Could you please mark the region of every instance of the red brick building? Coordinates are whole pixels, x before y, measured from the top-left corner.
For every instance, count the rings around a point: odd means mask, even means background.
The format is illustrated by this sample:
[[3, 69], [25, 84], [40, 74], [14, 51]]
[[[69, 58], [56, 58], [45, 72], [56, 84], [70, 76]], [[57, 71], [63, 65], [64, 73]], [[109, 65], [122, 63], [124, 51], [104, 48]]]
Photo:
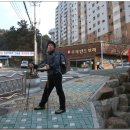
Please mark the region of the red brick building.
[[64, 52], [66, 56], [69, 68], [71, 67], [75, 67], [82, 68], [83, 66], [83, 65], [87, 64], [88, 67], [92, 69], [96, 69], [96, 66], [97, 62], [100, 62], [100, 64], [103, 60], [103, 66], [106, 70], [107, 69], [113, 68], [112, 64], [114, 63], [121, 62], [121, 58], [123, 58], [123, 61], [128, 61], [128, 55], [127, 57], [128, 50], [126, 45], [113, 45], [104, 43], [96, 42], [98, 43], [82, 44], [70, 46], [62, 47], [57, 48], [57, 50]]

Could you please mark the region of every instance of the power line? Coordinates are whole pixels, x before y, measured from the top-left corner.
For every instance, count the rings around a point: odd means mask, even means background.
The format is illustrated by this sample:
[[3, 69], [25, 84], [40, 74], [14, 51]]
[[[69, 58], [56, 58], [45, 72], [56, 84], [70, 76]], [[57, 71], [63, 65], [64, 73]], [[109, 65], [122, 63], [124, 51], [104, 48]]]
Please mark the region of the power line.
[[16, 14], [19, 18], [20, 19], [22, 19], [18, 12], [17, 12], [13, 3], [11, 1], [10, 3], [11, 5]]
[[32, 22], [29, 15], [25, 1], [23, 1], [23, 2], [26, 12], [27, 15], [31, 25], [33, 26]]
[[19, 19], [23, 20], [24, 19], [19, 8], [14, 2], [10, 2], [10, 3], [16, 14], [19, 18]]
[[21, 15], [22, 19], [24, 19], [23, 15], [22, 14], [21, 8], [19, 7], [17, 3], [19, 2], [14, 2], [14, 4], [18, 10], [20, 15]]

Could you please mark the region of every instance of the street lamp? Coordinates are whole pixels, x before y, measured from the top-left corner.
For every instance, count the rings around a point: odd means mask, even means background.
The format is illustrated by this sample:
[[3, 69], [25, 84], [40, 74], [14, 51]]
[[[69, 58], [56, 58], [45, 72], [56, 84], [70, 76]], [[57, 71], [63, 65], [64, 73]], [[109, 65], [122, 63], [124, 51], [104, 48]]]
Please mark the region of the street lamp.
[[105, 42], [101, 41], [100, 40], [101, 46], [101, 62], [103, 68], [103, 43]]

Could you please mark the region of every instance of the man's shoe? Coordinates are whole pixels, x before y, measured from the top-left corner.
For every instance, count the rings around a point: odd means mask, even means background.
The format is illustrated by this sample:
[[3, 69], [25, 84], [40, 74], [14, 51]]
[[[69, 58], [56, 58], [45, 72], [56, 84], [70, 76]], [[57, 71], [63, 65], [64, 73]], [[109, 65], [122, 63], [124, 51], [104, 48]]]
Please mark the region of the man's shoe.
[[63, 109], [59, 109], [55, 111], [55, 114], [60, 114], [66, 112], [66, 110], [65, 109], [61, 110]]
[[45, 106], [41, 107], [39, 106], [33, 109], [36, 110], [41, 110], [45, 109]]

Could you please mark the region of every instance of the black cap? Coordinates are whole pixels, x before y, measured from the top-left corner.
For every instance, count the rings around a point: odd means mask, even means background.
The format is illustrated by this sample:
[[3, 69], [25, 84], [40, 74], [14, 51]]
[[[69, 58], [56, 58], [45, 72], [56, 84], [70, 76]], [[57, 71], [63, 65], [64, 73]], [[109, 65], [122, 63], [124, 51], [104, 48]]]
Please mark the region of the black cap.
[[48, 41], [47, 46], [50, 44], [51, 44], [55, 47], [53, 48], [56, 48], [56, 44], [52, 41]]

